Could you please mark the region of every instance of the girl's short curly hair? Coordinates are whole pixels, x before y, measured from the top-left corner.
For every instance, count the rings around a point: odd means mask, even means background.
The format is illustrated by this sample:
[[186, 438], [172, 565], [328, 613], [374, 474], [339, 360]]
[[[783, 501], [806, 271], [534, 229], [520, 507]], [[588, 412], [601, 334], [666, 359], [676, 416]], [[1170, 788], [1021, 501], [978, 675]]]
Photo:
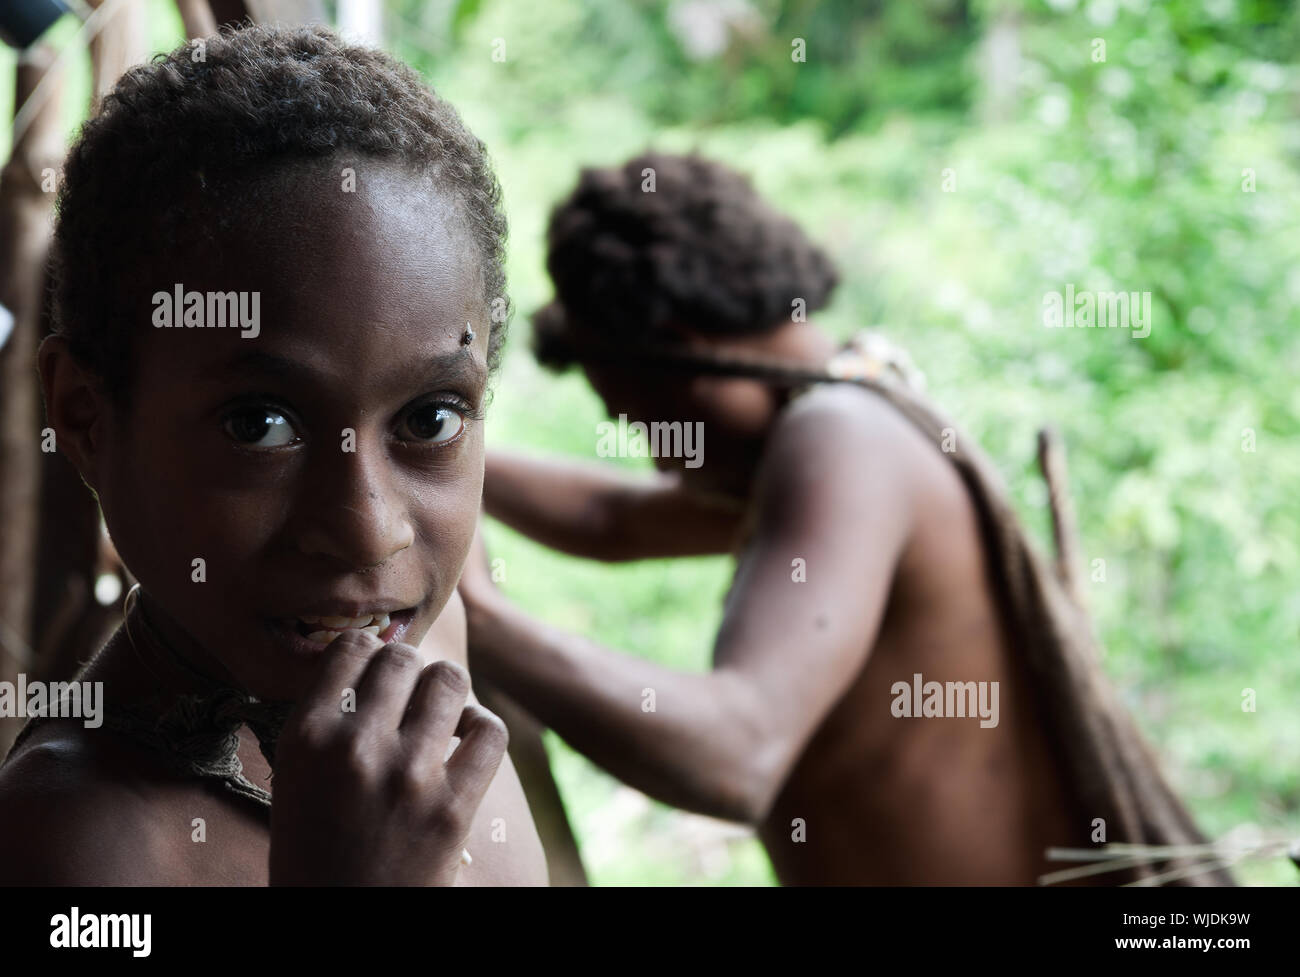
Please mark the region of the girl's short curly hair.
[[125, 73], [84, 127], [66, 160], [56, 205], [57, 218], [52, 253], [54, 330], [67, 338], [73, 354], [97, 373], [110, 393], [123, 402], [129, 398], [134, 327], [130, 289], [144, 267], [186, 246], [234, 232], [265, 209], [265, 189], [252, 188], [263, 175], [345, 154], [397, 162], [446, 186], [462, 208], [481, 259], [485, 302], [493, 307], [488, 366], [496, 370], [509, 314], [504, 268], [506, 225], [499, 186], [483, 143], [468, 130], [455, 110], [431, 90], [413, 70], [380, 50], [348, 44], [327, 28], [251, 26], [185, 45]]
[[839, 278], [830, 258], [789, 218], [768, 206], [745, 177], [721, 163], [698, 156], [647, 152], [617, 167], [583, 169], [575, 190], [553, 210], [549, 224], [547, 265], [558, 299], [535, 315], [535, 350], [547, 365], [562, 366], [561, 332], [564, 318], [617, 344], [652, 342], [665, 338], [660, 330], [671, 322], [704, 335], [731, 336], [765, 333], [790, 319], [800, 299], [806, 312], [825, 306]]

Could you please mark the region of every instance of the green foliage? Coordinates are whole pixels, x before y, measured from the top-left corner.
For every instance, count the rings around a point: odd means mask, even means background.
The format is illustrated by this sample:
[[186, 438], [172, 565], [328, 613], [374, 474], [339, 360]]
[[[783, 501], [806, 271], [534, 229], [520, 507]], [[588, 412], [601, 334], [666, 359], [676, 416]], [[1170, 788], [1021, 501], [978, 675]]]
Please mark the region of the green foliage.
[[[396, 0], [391, 11], [408, 35], [398, 34], [397, 51], [434, 72], [450, 58], [461, 68], [487, 50], [490, 39], [505, 39], [508, 60], [494, 65], [496, 83], [518, 81], [511, 113], [526, 121], [547, 118], [583, 93], [616, 93], [657, 126], [737, 123], [744, 120], [817, 121], [833, 136], [873, 123], [890, 111], [930, 113], [964, 110], [972, 84], [965, 60], [977, 34], [966, 0], [926, 0], [922, 2], [763, 0], [753, 3], [704, 2], [667, 4], [633, 0], [616, 3], [552, 3], [531, 5], [479, 2], [428, 4], [420, 0]], [[804, 57], [796, 62], [795, 43], [803, 45]]]

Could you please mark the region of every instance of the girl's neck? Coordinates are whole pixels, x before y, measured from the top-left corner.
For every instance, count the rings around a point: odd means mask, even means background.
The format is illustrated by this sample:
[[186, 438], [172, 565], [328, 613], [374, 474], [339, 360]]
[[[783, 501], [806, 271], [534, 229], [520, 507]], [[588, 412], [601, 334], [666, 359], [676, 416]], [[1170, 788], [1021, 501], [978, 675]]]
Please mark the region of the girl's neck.
[[106, 692], [116, 703], [150, 709], [166, 710], [183, 696], [205, 696], [217, 687], [235, 684], [224, 670], [210, 662], [208, 656], [194, 653], [192, 639], [175, 633], [176, 627], [148, 593], [141, 590], [133, 601], [129, 599], [122, 623], [87, 669], [87, 677], [105, 681]]

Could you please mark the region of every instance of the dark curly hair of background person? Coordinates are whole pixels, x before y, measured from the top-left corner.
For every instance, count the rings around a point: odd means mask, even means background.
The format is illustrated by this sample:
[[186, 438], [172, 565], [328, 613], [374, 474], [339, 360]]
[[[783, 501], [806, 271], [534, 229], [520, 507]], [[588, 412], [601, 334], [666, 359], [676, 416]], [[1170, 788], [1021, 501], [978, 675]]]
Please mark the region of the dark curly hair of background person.
[[[794, 299], [803, 299], [808, 313], [825, 305], [839, 278], [830, 259], [793, 221], [766, 205], [745, 177], [721, 164], [701, 157], [649, 152], [616, 167], [583, 169], [574, 192], [553, 210], [548, 231], [548, 267], [558, 298], [534, 317], [535, 350], [544, 364], [565, 365], [561, 318], [618, 343], [660, 340], [664, 324], [677, 323], [703, 335], [728, 336], [764, 333], [791, 319]], [[647, 170], [654, 170], [654, 191], [643, 190]]]
[[121, 402], [129, 400], [133, 324], [139, 283], [151, 264], [188, 247], [210, 247], [221, 238], [237, 236], [241, 227], [276, 218], [275, 181], [314, 161], [391, 159], [447, 188], [462, 207], [482, 262], [485, 303], [496, 306], [489, 343], [488, 367], [496, 369], [509, 315], [503, 263], [507, 223], [501, 208], [501, 191], [484, 148], [451, 106], [431, 91], [414, 71], [379, 50], [351, 45], [323, 27], [249, 27], [209, 38], [202, 52], [190, 43], [127, 72], [83, 128], [65, 163], [58, 199], [53, 255], [55, 330], [67, 337], [73, 354], [101, 377], [110, 393]]

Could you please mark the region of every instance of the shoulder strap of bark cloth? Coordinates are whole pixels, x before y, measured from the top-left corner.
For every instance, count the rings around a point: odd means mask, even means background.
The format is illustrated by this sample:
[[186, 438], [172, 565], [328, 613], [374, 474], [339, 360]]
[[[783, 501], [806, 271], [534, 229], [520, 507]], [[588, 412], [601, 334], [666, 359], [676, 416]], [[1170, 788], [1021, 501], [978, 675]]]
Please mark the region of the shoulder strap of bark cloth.
[[900, 411], [953, 463], [975, 506], [999, 600], [1018, 652], [1024, 656], [1047, 724], [1052, 748], [1089, 817], [1104, 818], [1107, 839], [1122, 846], [1061, 852], [1059, 857], [1099, 863], [1045, 876], [1045, 883], [1101, 874], [1140, 884], [1234, 885], [1225, 865], [1230, 859], [1207, 842], [1161, 774], [1152, 753], [1100, 670], [1097, 644], [1073, 574], [1073, 528], [1060, 441], [1047, 429], [1039, 435], [1039, 458], [1049, 489], [1058, 560], [1052, 570], [1040, 558], [1012, 508], [1001, 478], [988, 458], [922, 392], [924, 381], [905, 353], [876, 333], [860, 333], [821, 370], [756, 358], [725, 355], [694, 344], [646, 347], [630, 351], [584, 347], [580, 359], [628, 362], [702, 374], [744, 376], [800, 391], [825, 382], [851, 382], [873, 391]]
[[[205, 691], [178, 697], [166, 710], [146, 704], [128, 704], [104, 701], [102, 725], [162, 755], [174, 769], [185, 774], [218, 782], [229, 791], [265, 807], [271, 807], [271, 793], [246, 779], [238, 753], [240, 727], [246, 724], [252, 730], [269, 765], [274, 766], [276, 741], [291, 707], [289, 703], [263, 702], [239, 689], [229, 687], [193, 669], [174, 652], [151, 627], [138, 600], [138, 583], [127, 596], [123, 617], [129, 643], [147, 668], [157, 676], [157, 669], [180, 669]], [[24, 726], [7, 755], [5, 763], [48, 717], [35, 716]], [[159, 680], [160, 695], [165, 685]]]

